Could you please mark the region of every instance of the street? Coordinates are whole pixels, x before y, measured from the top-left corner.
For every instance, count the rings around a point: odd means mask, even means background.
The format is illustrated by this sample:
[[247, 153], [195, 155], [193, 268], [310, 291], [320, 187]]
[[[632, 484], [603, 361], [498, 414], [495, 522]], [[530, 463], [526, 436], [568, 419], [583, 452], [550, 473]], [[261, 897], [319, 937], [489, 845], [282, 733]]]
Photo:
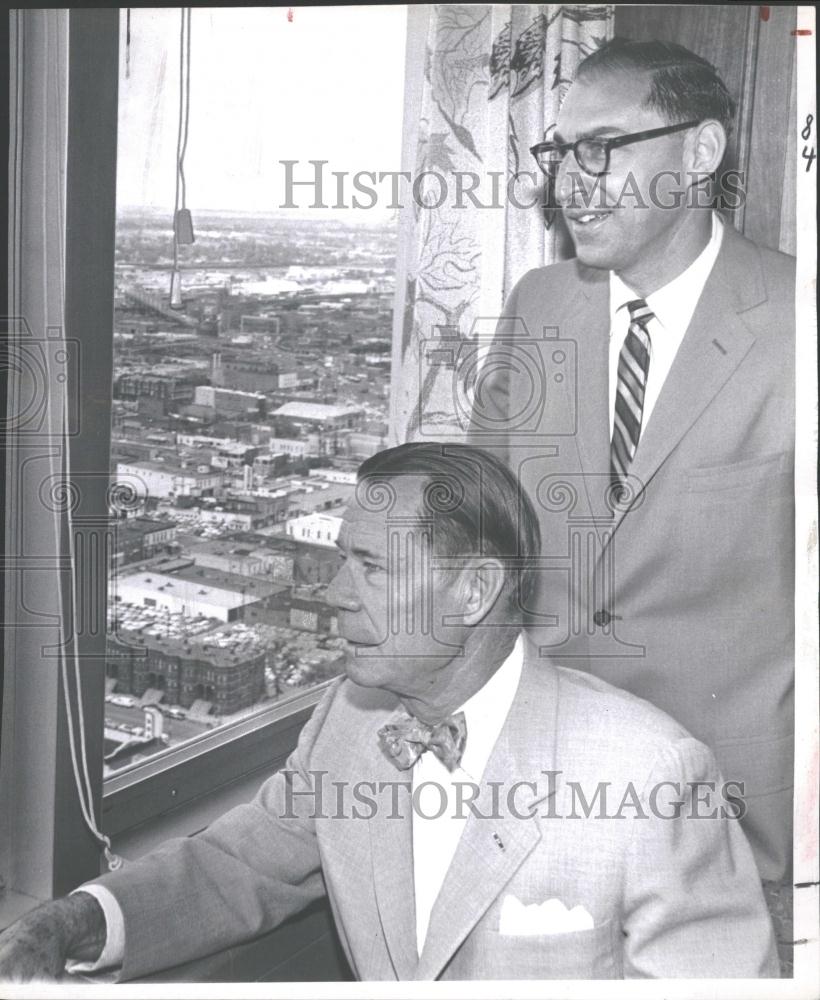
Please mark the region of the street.
[[[169, 736], [171, 745], [180, 743], [209, 731], [207, 725], [188, 719], [173, 719], [163, 715], [163, 731]], [[124, 723], [132, 726], [144, 726], [144, 711], [141, 707], [127, 708], [105, 702], [105, 720], [114, 723]]]

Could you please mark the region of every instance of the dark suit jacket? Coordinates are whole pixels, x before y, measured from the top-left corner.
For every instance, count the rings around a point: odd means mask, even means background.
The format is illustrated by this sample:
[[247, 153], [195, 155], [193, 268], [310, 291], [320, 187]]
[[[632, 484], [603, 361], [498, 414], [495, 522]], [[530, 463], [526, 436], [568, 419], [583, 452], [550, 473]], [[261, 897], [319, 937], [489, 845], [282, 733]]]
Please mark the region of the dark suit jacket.
[[[737, 822], [718, 813], [712, 818], [692, 818], [693, 782], [720, 782], [712, 753], [656, 708], [585, 674], [552, 666], [536, 658], [526, 663], [508, 718], [489, 759], [475, 803], [480, 815], [470, 815], [433, 909], [423, 953], [416, 954], [412, 824], [407, 772], [399, 772], [379, 746], [376, 730], [397, 712], [395, 696], [341, 679], [333, 683], [304, 730], [288, 767], [265, 783], [253, 802], [230, 811], [200, 835], [176, 841], [99, 881], [115, 894], [125, 918], [125, 979], [211, 953], [268, 930], [326, 891], [350, 966], [361, 980], [777, 976], [778, 967], [772, 931], [749, 846]], [[498, 920], [507, 893], [527, 904], [559, 899], [568, 909], [583, 905], [595, 922], [591, 929], [527, 936], [503, 934]], [[508, 798], [515, 781], [534, 783]], [[594, 798], [600, 783], [607, 783], [604, 803]], [[570, 783], [583, 790], [587, 810]], [[285, 772], [293, 773], [290, 797]]]
[[531, 609], [542, 654], [595, 674], [658, 705], [714, 750], [725, 777], [744, 783], [748, 812], [744, 821], [762, 876], [777, 879], [790, 868], [793, 733], [794, 407], [794, 260], [752, 244], [727, 224], [721, 249], [630, 468], [634, 495], [619, 506], [608, 493], [609, 447], [608, 380], [609, 274], [571, 261], [527, 272], [510, 295], [495, 338], [473, 416], [471, 441], [503, 453], [537, 503], [543, 539], [539, 594]]

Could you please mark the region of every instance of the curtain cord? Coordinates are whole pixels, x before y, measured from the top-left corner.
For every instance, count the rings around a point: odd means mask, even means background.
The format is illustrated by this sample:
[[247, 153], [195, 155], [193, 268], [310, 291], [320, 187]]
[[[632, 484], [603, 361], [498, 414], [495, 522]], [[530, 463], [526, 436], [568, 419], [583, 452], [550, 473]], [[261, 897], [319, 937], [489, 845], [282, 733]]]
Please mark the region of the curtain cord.
[[[110, 871], [121, 868], [124, 860], [113, 852], [110, 838], [98, 828], [93, 816], [93, 796], [88, 766], [80, 663], [77, 645], [78, 626], [77, 609], [76, 557], [73, 520], [70, 499], [71, 480], [68, 429], [68, 391], [64, 384], [62, 413], [63, 463], [64, 480], [69, 489], [69, 501], [66, 514], [68, 530], [70, 607], [71, 634], [70, 639], [71, 653], [66, 650], [67, 642], [60, 649], [61, 678], [64, 695], [71, 761], [81, 813], [88, 829], [101, 845]], [[63, 586], [59, 588], [61, 613], [60, 619], [65, 630], [67, 619]], [[72, 689], [69, 683], [68, 662], [69, 655], [73, 663], [75, 707], [72, 703]], [[75, 708], [79, 732], [75, 731]]]

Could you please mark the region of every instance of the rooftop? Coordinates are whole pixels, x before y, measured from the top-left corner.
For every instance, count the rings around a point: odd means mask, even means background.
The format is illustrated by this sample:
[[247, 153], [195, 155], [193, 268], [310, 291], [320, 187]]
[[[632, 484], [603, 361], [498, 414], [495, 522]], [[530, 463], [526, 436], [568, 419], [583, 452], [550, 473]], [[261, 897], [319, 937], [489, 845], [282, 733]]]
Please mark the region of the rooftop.
[[355, 406], [341, 406], [318, 403], [294, 401], [287, 403], [272, 412], [272, 416], [277, 416], [318, 420], [325, 420], [361, 414], [362, 410]]
[[130, 588], [136, 588], [144, 595], [172, 596], [192, 606], [205, 604], [221, 608], [234, 609], [281, 592], [286, 586], [269, 583], [258, 578], [220, 572], [203, 567], [192, 567], [172, 574], [158, 573], [150, 570], [118, 577], [115, 590], [123, 592]]
[[117, 530], [136, 535], [141, 535], [148, 534], [159, 531], [173, 529], [177, 527], [176, 522], [169, 520], [163, 520], [140, 517], [133, 517], [117, 524]]
[[175, 463], [165, 462], [158, 462], [147, 460], [132, 460], [126, 461], [120, 460], [117, 467], [128, 467], [164, 473], [182, 477], [211, 477], [220, 475], [219, 470], [209, 469], [200, 473], [195, 466], [184, 467]]
[[181, 614], [122, 603], [115, 607], [117, 626], [113, 632], [113, 614], [109, 616], [109, 637], [127, 645], [161, 650], [166, 654], [208, 661], [218, 665], [240, 663], [256, 657], [263, 652], [273, 653], [291, 651], [308, 660], [332, 660], [339, 656], [344, 644], [340, 638], [324, 638], [316, 634], [288, 627], [257, 623], [251, 625], [241, 622], [226, 624], [213, 618], [193, 620], [185, 619]]
[[174, 572], [171, 578], [185, 582], [210, 587], [224, 591], [229, 591], [247, 595], [254, 599], [258, 599], [272, 595], [288, 589], [286, 585], [268, 582], [260, 578], [227, 572], [208, 567], [204, 567], [193, 564]]
[[195, 559], [198, 554], [208, 554], [227, 557], [249, 558], [271, 558], [276, 554], [275, 549], [271, 546], [264, 544], [264, 536], [253, 542], [244, 542], [233, 536], [218, 539], [206, 540], [198, 540], [189, 549], [190, 555]]

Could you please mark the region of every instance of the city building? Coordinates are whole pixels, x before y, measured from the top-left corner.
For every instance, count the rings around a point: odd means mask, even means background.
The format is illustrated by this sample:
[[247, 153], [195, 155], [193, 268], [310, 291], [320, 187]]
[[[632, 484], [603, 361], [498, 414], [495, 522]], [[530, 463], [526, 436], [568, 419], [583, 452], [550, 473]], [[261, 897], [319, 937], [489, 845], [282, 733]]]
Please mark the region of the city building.
[[306, 432], [315, 431], [327, 434], [334, 431], [359, 429], [365, 412], [357, 406], [343, 406], [320, 403], [295, 401], [287, 403], [273, 411], [271, 415], [277, 422], [284, 421]]
[[325, 585], [331, 581], [341, 566], [341, 557], [338, 549], [334, 546], [318, 545], [305, 541], [296, 540], [292, 536], [280, 534], [236, 533], [229, 538], [231, 543], [254, 549], [263, 547], [281, 559], [286, 559], [291, 563], [293, 572], [292, 581], [295, 586], [304, 586]]
[[195, 406], [202, 406], [214, 410], [216, 414], [227, 416], [236, 416], [249, 417], [252, 421], [264, 417], [266, 410], [266, 398], [263, 393], [201, 385], [196, 387], [193, 401]]
[[348, 470], [344, 470], [331, 467], [322, 467], [309, 470], [309, 478], [312, 480], [318, 480], [335, 483], [341, 483], [346, 484], [351, 487], [355, 486], [357, 479], [356, 473]]
[[216, 447], [211, 458], [211, 467], [229, 470], [241, 470], [245, 467], [251, 467], [261, 451], [261, 447], [238, 441], [229, 441]]
[[328, 453], [328, 448], [323, 446], [323, 438], [318, 434], [308, 434], [304, 437], [298, 438], [290, 438], [275, 436], [270, 438], [269, 445], [271, 453], [275, 456], [287, 456], [292, 459], [303, 459], [313, 457], [317, 458]]
[[347, 482], [325, 482], [314, 479], [302, 480], [294, 479], [292, 492], [288, 498], [287, 520], [316, 513], [333, 512], [340, 513], [339, 509], [349, 502], [354, 487]]
[[[113, 393], [115, 398], [125, 400], [137, 400], [140, 404], [140, 412], [153, 413], [160, 415], [166, 414], [193, 400], [195, 387], [189, 379], [185, 377], [156, 374], [145, 372], [130, 372], [122, 374], [115, 379]], [[155, 401], [157, 406], [146, 405], [147, 401]]]
[[287, 494], [275, 497], [249, 492], [241, 496], [228, 494], [217, 502], [203, 502], [198, 508], [199, 519], [204, 523], [221, 524], [231, 526], [236, 530], [251, 531], [276, 525], [286, 520], [289, 507], [289, 498]]
[[113, 588], [114, 601], [151, 608], [162, 609], [171, 614], [179, 614], [186, 618], [214, 618], [224, 622], [237, 621], [243, 617], [248, 606], [260, 603], [281, 592], [287, 587], [253, 577], [228, 574], [198, 566], [171, 573], [161, 573], [150, 570], [118, 576]]
[[309, 590], [295, 590], [291, 597], [289, 622], [291, 627], [306, 631], [334, 635], [338, 634], [337, 621], [337, 609], [326, 602], [323, 595]]
[[338, 515], [312, 513], [287, 520], [286, 533], [295, 540], [326, 547], [334, 547], [342, 524], [342, 517]]
[[118, 482], [126, 482], [142, 496], [163, 498], [181, 496], [201, 497], [214, 495], [223, 485], [223, 476], [221, 472], [212, 470], [208, 464], [200, 463], [194, 466], [183, 465], [169, 462], [138, 461], [140, 462], [117, 462], [116, 477]]
[[257, 641], [249, 641], [246, 633], [237, 634], [228, 632], [210, 632], [197, 638], [183, 638], [144, 635], [138, 632], [107, 637], [107, 674], [116, 678], [118, 688], [140, 697], [150, 690], [163, 702], [189, 708], [199, 703], [200, 715], [211, 709], [218, 715], [231, 714], [251, 707], [265, 696], [265, 667], [268, 654]]
[[116, 549], [115, 560], [117, 565], [126, 564], [153, 557], [159, 552], [166, 551], [175, 542], [177, 530], [177, 522], [141, 517], [133, 517], [119, 521], [114, 523]]
[[278, 583], [292, 583], [294, 579], [294, 555], [264, 545], [244, 543], [233, 537], [226, 539], [217, 539], [203, 542], [189, 548], [189, 554], [196, 565], [211, 568], [222, 572], [245, 576], [263, 577]]
[[365, 433], [351, 433], [347, 439], [347, 452], [350, 457], [362, 461], [387, 447], [386, 437], [382, 435], [369, 434]]
[[289, 463], [289, 457], [283, 453], [274, 454], [267, 452], [259, 455], [254, 459], [253, 466], [253, 471], [255, 475], [259, 475], [263, 481], [284, 474], [288, 467]]
[[[269, 362], [257, 357], [244, 358], [227, 356], [223, 352], [212, 354], [211, 380], [213, 385], [231, 389], [262, 393], [295, 387], [298, 383], [298, 376], [295, 368], [284, 369], [279, 364]], [[243, 326], [250, 322], [250, 318], [244, 315], [241, 319]], [[278, 334], [279, 325], [276, 321], [275, 327]], [[266, 325], [270, 322], [265, 318]]]

